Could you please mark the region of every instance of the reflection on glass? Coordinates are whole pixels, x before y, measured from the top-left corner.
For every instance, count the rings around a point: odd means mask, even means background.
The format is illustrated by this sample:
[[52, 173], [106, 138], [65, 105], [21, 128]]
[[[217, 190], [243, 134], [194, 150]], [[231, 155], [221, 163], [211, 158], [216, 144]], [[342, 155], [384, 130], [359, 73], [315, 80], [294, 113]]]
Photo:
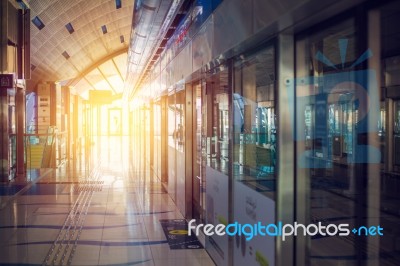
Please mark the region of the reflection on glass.
[[154, 130], [154, 152], [153, 167], [155, 172], [158, 177], [161, 177], [161, 101], [158, 101], [153, 104]]
[[274, 99], [275, 93], [275, 75], [274, 48], [270, 47], [255, 54], [240, 60], [235, 63], [235, 92], [233, 96], [234, 130], [234, 142], [233, 161], [234, 169], [233, 173], [235, 179], [260, 192], [272, 198], [274, 197], [275, 185], [276, 157], [276, 124], [275, 103]]
[[[361, 54], [357, 46], [356, 35], [353, 19], [349, 19], [312, 34], [306, 34], [297, 39], [296, 46], [296, 120], [296, 159], [296, 178], [302, 182], [298, 184], [298, 192], [304, 196], [300, 196], [296, 199], [302, 203], [307, 214], [304, 222], [324, 225], [346, 223], [352, 228], [367, 224], [372, 217], [368, 216], [370, 212], [365, 201], [369, 197], [366, 182], [368, 164], [360, 158], [366, 158], [369, 131], [365, 132], [365, 125], [376, 118], [365, 114], [367, 99], [362, 97], [367, 85], [358, 75], [366, 72], [360, 68], [357, 73], [351, 66]], [[320, 258], [337, 258], [333, 264], [356, 265], [363, 264], [367, 255], [360, 252], [356, 248], [366, 250], [370, 248], [364, 238], [344, 237], [328, 237], [323, 239], [307, 236], [306, 256], [305, 265], [319, 265], [324, 262]], [[343, 58], [343, 47], [346, 47], [346, 56]], [[321, 58], [329, 58], [329, 64]], [[331, 259], [326, 262], [333, 263]]]
[[397, 167], [400, 166], [400, 101], [396, 101], [395, 103], [394, 114], [394, 160], [395, 170], [397, 170]]
[[228, 173], [229, 151], [229, 101], [228, 78], [228, 70], [224, 70], [207, 78], [207, 85], [211, 91], [206, 94], [207, 99], [213, 99], [213, 105], [204, 104], [203, 108], [207, 109], [207, 123], [205, 131], [207, 136], [206, 141], [206, 152], [207, 156], [206, 159], [207, 165], [227, 175]]
[[313, 107], [314, 106], [310, 104], [305, 106], [304, 115], [305, 121], [304, 119], [305, 125], [305, 148], [306, 150], [310, 150], [313, 149], [313, 145], [312, 147], [313, 142], [312, 141], [314, 137], [313, 136], [314, 116], [313, 111], [314, 113]]
[[357, 120], [356, 118], [357, 110], [353, 110], [355, 109], [352, 102], [347, 102], [342, 104], [343, 114], [343, 133], [344, 143], [343, 152], [348, 155], [352, 154], [353, 152], [353, 144], [354, 130]]
[[168, 140], [168, 145], [172, 147], [175, 147], [175, 141], [174, 143], [175, 135], [175, 125], [176, 119], [175, 112], [176, 114], [175, 103], [175, 94], [168, 96], [167, 107], [168, 107], [167, 112], [168, 123], [167, 124], [168, 132], [167, 130]]
[[176, 99], [175, 94], [170, 94], [167, 99], [167, 119], [168, 117], [167, 126], [167, 153], [168, 159], [167, 157], [168, 180], [168, 190], [169, 194], [173, 200], [176, 200], [176, 160], [175, 138], [176, 122], [176, 106], [175, 108]]
[[395, 103], [395, 107], [394, 122], [394, 133], [396, 134], [400, 134], [400, 101], [396, 101]]
[[184, 151], [184, 140], [185, 142], [184, 133], [184, 128], [185, 124], [184, 117], [184, 105], [185, 101], [184, 97], [184, 91], [179, 91], [181, 92], [176, 93], [176, 102], [173, 108], [174, 108], [175, 112], [175, 129], [173, 133], [173, 137], [175, 141], [176, 145], [176, 149], [180, 151]]
[[[380, 265], [400, 265], [400, 250], [399, 246], [400, 232], [399, 228], [400, 220], [399, 205], [400, 207], [400, 178], [399, 174], [400, 170], [400, 99], [396, 98], [384, 98], [380, 105], [380, 111], [379, 120], [377, 124], [378, 137], [382, 152], [380, 177], [378, 176], [381, 186], [377, 187], [372, 199], [378, 204], [379, 212], [375, 215], [380, 217], [376, 220], [384, 227], [386, 232], [379, 240], [379, 245], [376, 249], [379, 251]], [[400, 54], [400, 40], [398, 32], [400, 21], [400, 1], [393, 1], [380, 8], [380, 14], [381, 34], [380, 39], [382, 68], [385, 72], [385, 82], [384, 87], [388, 88], [395, 85], [400, 85], [399, 79], [400, 70], [398, 62], [398, 57]], [[383, 94], [382, 96], [388, 97], [388, 95]]]
[[353, 154], [353, 146], [354, 130], [356, 125], [357, 117], [358, 112], [351, 100], [352, 98], [352, 94], [344, 95], [345, 94], [341, 94], [331, 97], [335, 99], [339, 99], [339, 101], [328, 105], [328, 133], [327, 158], [334, 159], [335, 155], [337, 157], [347, 156]]
[[384, 137], [386, 132], [386, 111], [384, 107], [384, 103], [381, 103], [380, 115], [378, 123], [378, 134], [380, 137]]
[[203, 148], [202, 132], [203, 128], [202, 115], [202, 84], [203, 83], [199, 82], [194, 85], [194, 104], [195, 106], [193, 118], [194, 119], [193, 124], [194, 125], [193, 132], [193, 141], [195, 141], [194, 149], [193, 154], [193, 179], [192, 177], [193, 185], [192, 194], [193, 214], [193, 218], [203, 222], [205, 211], [205, 201], [206, 197], [205, 196], [206, 190], [204, 189], [205, 185], [204, 173], [203, 154], [205, 151]]

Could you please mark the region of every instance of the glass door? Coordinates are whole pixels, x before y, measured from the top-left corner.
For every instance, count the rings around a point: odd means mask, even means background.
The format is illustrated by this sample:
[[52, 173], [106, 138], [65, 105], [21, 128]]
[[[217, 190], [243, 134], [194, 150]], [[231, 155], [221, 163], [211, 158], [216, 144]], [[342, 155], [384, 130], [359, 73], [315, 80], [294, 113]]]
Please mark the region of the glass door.
[[[362, 96], [364, 91], [358, 83], [361, 79], [358, 75], [362, 75], [352, 69], [352, 65], [360, 55], [357, 47], [355, 22], [351, 18], [338, 24], [329, 25], [325, 28], [311, 33], [307, 31], [303, 36], [298, 36], [296, 46], [296, 148], [296, 178], [298, 182], [298, 194], [297, 205], [300, 218], [303, 214], [298, 208], [305, 210], [305, 220], [300, 220], [297, 216], [297, 221], [306, 225], [317, 224], [334, 228], [345, 223], [351, 229], [364, 225], [366, 212], [365, 205], [364, 190], [365, 164], [355, 162], [354, 158], [364, 158], [362, 148], [354, 146], [360, 143], [363, 134], [362, 127], [366, 120], [358, 121], [359, 110], [363, 111], [365, 100]], [[305, 254], [304, 261], [296, 261], [301, 265], [359, 265], [365, 255], [360, 251], [363, 247], [363, 238], [352, 235], [325, 237], [321, 235], [310, 235], [306, 236], [298, 235], [296, 239], [297, 243], [304, 243], [297, 246], [298, 252]], [[342, 56], [346, 47], [346, 56]], [[358, 135], [358, 142], [354, 141]]]
[[394, 106], [394, 130], [393, 134], [394, 136], [394, 170], [398, 172], [399, 170], [400, 172], [400, 101], [395, 101]]
[[202, 161], [203, 144], [202, 137], [202, 83], [200, 80], [199, 82], [195, 83], [193, 87], [193, 101], [194, 105], [193, 118], [193, 123], [194, 127], [192, 139], [196, 141], [193, 141], [193, 173], [192, 202], [193, 218], [199, 221], [203, 221], [204, 206], [203, 202], [204, 196], [202, 193], [204, 193], [204, 189], [202, 189], [202, 174], [203, 172]]
[[121, 125], [122, 110], [120, 109], [114, 108], [108, 110], [108, 136], [122, 135], [121, 134], [122, 123]]

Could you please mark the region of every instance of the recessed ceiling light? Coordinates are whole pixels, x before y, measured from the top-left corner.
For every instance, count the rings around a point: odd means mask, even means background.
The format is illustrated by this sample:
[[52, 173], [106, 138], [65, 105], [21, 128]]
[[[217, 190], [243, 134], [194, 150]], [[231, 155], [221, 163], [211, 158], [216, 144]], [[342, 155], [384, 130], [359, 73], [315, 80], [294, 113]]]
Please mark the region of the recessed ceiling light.
[[120, 9], [122, 6], [121, 0], [115, 0], [116, 8], [116, 9]]
[[45, 26], [45, 25], [38, 16], [35, 16], [33, 20], [32, 21], [35, 26], [40, 30], [44, 28]]
[[70, 57], [70, 55], [65, 51], [61, 54], [68, 60]]
[[106, 34], [107, 33], [107, 29], [106, 25], [105, 25], [101, 26], [101, 27], [103, 34]]
[[74, 31], [74, 29], [71, 23], [69, 23], [65, 25], [66, 28], [71, 35]]

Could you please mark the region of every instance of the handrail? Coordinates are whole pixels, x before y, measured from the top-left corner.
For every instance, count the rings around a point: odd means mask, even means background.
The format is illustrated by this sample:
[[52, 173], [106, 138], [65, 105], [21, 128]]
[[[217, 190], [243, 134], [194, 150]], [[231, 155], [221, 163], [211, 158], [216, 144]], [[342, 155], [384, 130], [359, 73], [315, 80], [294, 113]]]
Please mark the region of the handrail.
[[[37, 137], [35, 136], [40, 137], [42, 137], [40, 136], [46, 137], [50, 135], [58, 135], [58, 133], [42, 133], [38, 134], [40, 133], [36, 134], [28, 133], [27, 134], [23, 134], [24, 137], [28, 137], [30, 136]], [[8, 135], [12, 136], [16, 136], [16, 134], [14, 133]]]
[[[69, 132], [66, 131], [62, 131], [64, 132], [45, 133], [24, 133], [23, 136], [26, 137], [44, 137], [56, 135], [65, 135]], [[15, 133], [11, 133], [8, 135], [12, 137], [18, 135]]]
[[[64, 162], [66, 158], [66, 152], [65, 150], [67, 146], [65, 142], [68, 136], [68, 131], [64, 131], [60, 132], [54, 127], [47, 129], [50, 131], [46, 133], [25, 133], [23, 134], [25, 154], [25, 162], [28, 169], [34, 165], [33, 169], [34, 168], [49, 167], [56, 167]], [[42, 158], [37, 157], [37, 153], [41, 149], [34, 148], [41, 146], [43, 150], [40, 156]], [[10, 138], [15, 139], [18, 134], [14, 133], [9, 134]], [[33, 150], [35, 149], [36, 151], [34, 154]]]

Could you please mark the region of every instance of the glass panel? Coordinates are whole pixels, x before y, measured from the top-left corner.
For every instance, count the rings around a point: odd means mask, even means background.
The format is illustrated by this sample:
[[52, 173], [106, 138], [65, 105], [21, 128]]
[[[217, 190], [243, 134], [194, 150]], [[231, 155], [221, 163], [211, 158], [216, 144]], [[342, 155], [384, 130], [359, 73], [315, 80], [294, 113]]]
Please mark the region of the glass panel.
[[[356, 138], [357, 134], [363, 134], [363, 124], [366, 120], [359, 119], [359, 111], [363, 110], [366, 99], [361, 97], [364, 90], [359, 88], [358, 82], [362, 85], [362, 80], [354, 70], [353, 65], [359, 55], [356, 46], [356, 40], [354, 20], [347, 20], [338, 25], [334, 25], [317, 33], [309, 34], [299, 38], [296, 44], [296, 119], [297, 179], [305, 183], [306, 191], [298, 192], [306, 195], [305, 206], [307, 224], [316, 224], [320, 223], [324, 226], [331, 224], [349, 224], [349, 229], [366, 224], [365, 215], [365, 207], [360, 202], [360, 195], [365, 195], [363, 180], [365, 176], [365, 166], [355, 164], [356, 160], [364, 159], [362, 149], [355, 149], [359, 143]], [[357, 250], [363, 239], [351, 235], [338, 237], [307, 236], [309, 245], [306, 254], [306, 265], [320, 265], [328, 262], [333, 263], [333, 257], [336, 265], [355, 265], [362, 255]]]
[[[176, 128], [174, 132], [174, 137], [176, 144], [176, 149], [179, 151], [183, 152], [184, 150], [184, 144], [185, 140], [184, 136], [185, 132], [184, 133], [185, 123], [184, 115], [185, 101], [185, 95], [184, 91], [179, 91], [181, 92], [176, 93], [176, 100], [174, 108], [175, 108], [175, 122]], [[184, 162], [182, 162], [182, 165], [184, 165]]]
[[[400, 96], [398, 92], [400, 83], [400, 33], [398, 25], [400, 24], [400, 1], [394, 1], [380, 8], [381, 34], [380, 38], [381, 42], [381, 58], [383, 74], [382, 77], [382, 83], [386, 90], [383, 101], [380, 105], [380, 113], [378, 123], [378, 135], [380, 147], [382, 152], [380, 178], [379, 182], [380, 186], [379, 190], [373, 195], [373, 201], [378, 202], [376, 206], [379, 208], [379, 217], [378, 221], [385, 233], [379, 239], [379, 249], [380, 265], [400, 265], [400, 232], [399, 228], [400, 220], [400, 214], [399, 210], [400, 202]], [[389, 91], [393, 95], [393, 99], [388, 97]]]
[[193, 115], [194, 127], [192, 140], [196, 140], [193, 147], [193, 188], [193, 202], [192, 200], [193, 208], [193, 218], [197, 219], [201, 222], [204, 222], [203, 218], [205, 207], [205, 202], [202, 200], [205, 199], [205, 189], [202, 188], [205, 186], [205, 181], [203, 177], [204, 172], [202, 152], [203, 152], [202, 129], [202, 103], [201, 99], [202, 95], [202, 84], [203, 83], [199, 82], [193, 85], [193, 89], [195, 108]]
[[235, 63], [235, 91], [233, 99], [234, 117], [234, 152], [233, 156], [234, 172], [234, 178], [244, 183], [248, 186], [268, 196], [272, 197], [275, 190], [276, 144], [276, 133], [275, 94], [275, 50], [272, 46]]
[[[229, 98], [231, 94], [229, 86], [229, 75], [228, 70], [225, 65], [221, 65], [211, 71], [218, 72], [206, 78], [206, 84], [202, 99], [203, 115], [203, 133], [205, 137], [205, 153], [202, 159], [205, 166], [204, 180], [202, 180], [202, 185], [205, 184], [206, 195], [202, 202], [206, 208], [205, 222], [212, 225], [223, 224], [227, 224], [229, 217], [229, 207], [231, 203], [229, 200], [229, 142], [228, 131], [230, 122], [229, 115]], [[227, 265], [229, 253], [228, 250], [228, 242], [229, 238], [226, 234], [225, 236], [211, 236], [206, 239], [206, 249], [217, 265]]]
[[[122, 125], [121, 123], [122, 113], [121, 109], [112, 108], [114, 109], [108, 109], [109, 114], [108, 112], [109, 122], [108, 120], [109, 130], [108, 135], [120, 135], [121, 133], [121, 129]], [[92, 130], [96, 130], [98, 126], [94, 126]], [[94, 112], [93, 116], [97, 116], [97, 112]], [[97, 119], [93, 119], [94, 122], [97, 122]]]
[[154, 171], [159, 178], [161, 178], [161, 103], [156, 101], [153, 105], [154, 128]]
[[386, 147], [385, 141], [386, 135], [386, 115], [385, 102], [381, 102], [380, 107], [380, 113], [378, 123], [378, 134], [380, 147], [381, 155], [381, 168], [383, 169], [385, 168], [384, 161], [385, 163], [386, 153], [385, 155]]
[[227, 175], [228, 173], [229, 151], [229, 104], [228, 75], [228, 71], [224, 70], [214, 75], [207, 79], [207, 101], [211, 103], [205, 106], [207, 109], [207, 165]]
[[394, 106], [394, 131], [394, 162], [395, 170], [397, 170], [396, 166], [400, 166], [400, 101], [395, 101]]
[[168, 180], [168, 191], [172, 199], [175, 201], [176, 185], [176, 156], [175, 152], [176, 130], [176, 117], [175, 98], [175, 94], [168, 96], [167, 103], [167, 118], [168, 116], [167, 131], [168, 137], [167, 144], [168, 142], [167, 148], [168, 160], [167, 158]]
[[185, 195], [186, 191], [185, 184], [185, 166], [186, 164], [185, 151], [185, 95], [184, 84], [177, 84], [177, 92], [175, 96], [175, 124], [176, 126], [174, 134], [175, 134], [175, 145], [176, 153], [175, 151], [176, 161], [176, 171], [175, 169], [176, 177], [176, 203], [178, 208], [182, 213], [186, 213], [186, 206]]

